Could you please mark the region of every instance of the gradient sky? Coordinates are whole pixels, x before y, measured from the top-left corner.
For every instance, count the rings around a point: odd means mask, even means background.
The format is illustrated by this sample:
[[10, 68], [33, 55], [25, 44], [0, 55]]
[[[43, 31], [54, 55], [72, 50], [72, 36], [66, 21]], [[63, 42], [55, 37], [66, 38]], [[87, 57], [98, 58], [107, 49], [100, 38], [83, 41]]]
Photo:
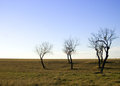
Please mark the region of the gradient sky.
[[[0, 58], [39, 58], [39, 57], [35, 52], [35, 46], [42, 42], [47, 41], [54, 45], [52, 53], [44, 57], [47, 58], [66, 58], [66, 55], [62, 52], [64, 40], [70, 37], [76, 38], [80, 40], [80, 45], [76, 54], [74, 54], [73, 58], [96, 58], [94, 50], [88, 47], [89, 46], [88, 39], [91, 35], [91, 33], [95, 33], [101, 28], [106, 28], [115, 29], [118, 36], [120, 36], [120, 0], [0, 0]], [[116, 58], [120, 57], [120, 38], [119, 38], [115, 40], [114, 39], [110, 52], [110, 58]]]

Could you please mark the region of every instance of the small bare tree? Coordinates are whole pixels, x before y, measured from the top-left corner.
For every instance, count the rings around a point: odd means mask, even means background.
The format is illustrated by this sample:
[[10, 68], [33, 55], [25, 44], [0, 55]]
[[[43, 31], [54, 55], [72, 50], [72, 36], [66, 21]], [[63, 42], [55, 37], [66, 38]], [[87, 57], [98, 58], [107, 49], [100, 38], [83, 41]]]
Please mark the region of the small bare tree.
[[[98, 44], [101, 43], [102, 43], [102, 48], [103, 48], [105, 53], [105, 57], [101, 68], [101, 73], [103, 73], [103, 70], [106, 62], [109, 56], [109, 50], [113, 41], [113, 40], [117, 38], [115, 34], [115, 30], [111, 30], [111, 29], [106, 28], [104, 29], [100, 29], [100, 32], [99, 30], [98, 34], [95, 35], [95, 36], [97, 40], [94, 42]], [[103, 53], [103, 52], [102, 51], [102, 53]]]
[[43, 43], [36, 47], [36, 51], [40, 58], [42, 66], [44, 69], [46, 68], [43, 61], [43, 56], [44, 58], [45, 54], [50, 53], [51, 49], [52, 49], [52, 45], [47, 42], [43, 42]]
[[73, 39], [69, 38], [71, 39], [65, 40], [64, 45], [64, 52], [65, 52], [67, 56], [68, 62], [69, 63], [71, 64], [71, 69], [73, 69], [73, 64], [71, 54], [72, 56], [72, 52], [73, 54], [76, 50], [76, 48], [79, 44], [78, 40], [74, 39]]

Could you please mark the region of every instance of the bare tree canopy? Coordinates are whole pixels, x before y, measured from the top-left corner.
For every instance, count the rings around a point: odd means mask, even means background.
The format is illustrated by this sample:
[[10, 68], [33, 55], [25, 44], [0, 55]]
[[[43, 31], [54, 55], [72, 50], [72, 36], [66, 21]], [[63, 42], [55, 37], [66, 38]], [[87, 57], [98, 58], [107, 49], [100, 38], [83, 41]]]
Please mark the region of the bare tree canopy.
[[79, 41], [77, 39], [73, 39], [69, 38], [71, 39], [65, 40], [64, 45], [64, 51], [66, 54], [69, 53], [71, 54], [75, 52], [76, 51], [76, 47], [79, 45]]
[[97, 36], [98, 40], [95, 42], [99, 41], [97, 42], [101, 42], [105, 44], [104, 45], [109, 47], [110, 48], [113, 41], [113, 40], [117, 38], [116, 33], [115, 35], [115, 30], [111, 30], [111, 29], [106, 28], [104, 29], [100, 29], [100, 30], [97, 35], [99, 36]]
[[45, 54], [50, 53], [51, 49], [52, 49], [52, 45], [51, 44], [47, 42], [43, 42], [43, 43], [36, 47], [36, 51], [40, 58], [43, 68], [45, 69], [45, 64], [44, 66], [43, 58]]
[[76, 48], [79, 44], [79, 43], [77, 39], [73, 39], [69, 38], [71, 39], [65, 40], [64, 45], [64, 50], [63, 48], [64, 53], [66, 53], [68, 61], [68, 63], [72, 64], [71, 65], [71, 69], [73, 69], [72, 56], [71, 58], [72, 52], [73, 54], [76, 50]]
[[[96, 52], [97, 50], [99, 54], [101, 51], [101, 56], [103, 53], [103, 49], [105, 53], [105, 57], [101, 68], [101, 72], [102, 74], [107, 58], [108, 60], [109, 54], [109, 50], [114, 39], [118, 38], [117, 37], [115, 33], [115, 30], [111, 30], [111, 29], [106, 28], [104, 29], [100, 29], [97, 34], [92, 34], [92, 36], [89, 40], [89, 41], [91, 45], [91, 47], [95, 48], [96, 50]], [[99, 56], [98, 57], [99, 59]]]

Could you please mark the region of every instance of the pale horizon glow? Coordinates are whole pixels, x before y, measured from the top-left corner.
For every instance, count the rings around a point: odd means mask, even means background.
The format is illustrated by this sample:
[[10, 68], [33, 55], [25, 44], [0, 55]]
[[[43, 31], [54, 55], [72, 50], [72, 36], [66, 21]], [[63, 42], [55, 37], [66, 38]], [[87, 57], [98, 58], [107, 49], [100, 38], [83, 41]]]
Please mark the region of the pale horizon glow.
[[[66, 56], [62, 50], [63, 50], [63, 46], [64, 40], [70, 38], [68, 37], [76, 38], [80, 40], [80, 44], [77, 50], [79, 50], [71, 57], [74, 59], [96, 59], [95, 50], [88, 47], [89, 43], [88, 39], [91, 35], [91, 33], [97, 33], [97, 31], [101, 28], [106, 28], [115, 29], [116, 33], [117, 36], [120, 37], [120, 0], [0, 0], [0, 53], [0, 59], [9, 58], [14, 59], [39, 59], [39, 57], [36, 53], [35, 50], [35, 46], [41, 43], [42, 42], [47, 41], [54, 45], [53, 46], [52, 53], [48, 54], [43, 58], [48, 59], [66, 59]], [[109, 59], [110, 58], [120, 58], [120, 38], [117, 38], [117, 39], [113, 41], [110, 51]]]

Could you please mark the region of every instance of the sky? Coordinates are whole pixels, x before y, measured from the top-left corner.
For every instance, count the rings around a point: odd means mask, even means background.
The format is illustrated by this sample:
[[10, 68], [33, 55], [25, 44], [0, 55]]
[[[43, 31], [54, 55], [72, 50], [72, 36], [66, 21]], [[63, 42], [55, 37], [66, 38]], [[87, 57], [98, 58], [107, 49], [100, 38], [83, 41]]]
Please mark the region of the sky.
[[[80, 40], [80, 44], [78, 48], [77, 47], [77, 52], [73, 55], [73, 59], [97, 58], [95, 54], [95, 50], [88, 47], [89, 43], [88, 38], [91, 37], [91, 33], [97, 33], [100, 28], [106, 28], [115, 29], [116, 33], [117, 36], [120, 37], [120, 0], [0, 0], [0, 58], [15, 58], [22, 59], [20, 58], [30, 59], [28, 58], [34, 59], [38, 59], [39, 57], [35, 51], [35, 47], [41, 43], [45, 41], [47, 41], [54, 45], [53, 46], [52, 53], [48, 54], [43, 58], [49, 59], [53, 58], [54, 59], [62, 59], [66, 58], [66, 56], [62, 50], [63, 50], [63, 46], [64, 40], [70, 38], [68, 37], [76, 38]], [[118, 39], [114, 40], [110, 50], [110, 57], [108, 58], [120, 58], [120, 38], [116, 38]]]

